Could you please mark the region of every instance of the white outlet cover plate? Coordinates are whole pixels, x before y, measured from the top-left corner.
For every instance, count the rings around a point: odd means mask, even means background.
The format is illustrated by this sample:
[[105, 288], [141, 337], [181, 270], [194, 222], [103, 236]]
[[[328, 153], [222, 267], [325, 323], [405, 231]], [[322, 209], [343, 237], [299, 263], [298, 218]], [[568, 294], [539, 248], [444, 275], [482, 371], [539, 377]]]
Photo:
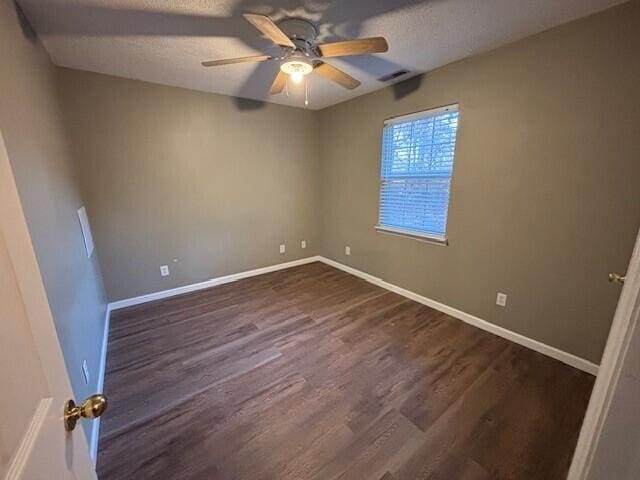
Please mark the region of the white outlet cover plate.
[[351, 251], [350, 247], [349, 246], [345, 246], [345, 255], [350, 255]]
[[503, 307], [506, 306], [507, 299], [507, 295], [503, 293], [498, 293], [496, 299], [496, 304]]
[[301, 248], [305, 249], [306, 247], [306, 240], [302, 240], [301, 243]]
[[279, 248], [280, 253], [285, 253], [286, 249], [286, 248], [285, 244], [281, 244]]
[[169, 276], [169, 274], [170, 274], [168, 265], [162, 265], [160, 268], [160, 270], [161, 276], [166, 277], [164, 276]]

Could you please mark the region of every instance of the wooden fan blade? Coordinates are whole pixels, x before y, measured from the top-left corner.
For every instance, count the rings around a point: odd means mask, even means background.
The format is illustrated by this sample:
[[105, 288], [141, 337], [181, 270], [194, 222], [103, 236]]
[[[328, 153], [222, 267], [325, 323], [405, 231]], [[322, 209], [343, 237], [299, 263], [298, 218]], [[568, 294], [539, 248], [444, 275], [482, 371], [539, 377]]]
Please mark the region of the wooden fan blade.
[[241, 63], [248, 62], [260, 62], [272, 59], [273, 57], [266, 55], [257, 55], [255, 56], [251, 56], [235, 58], [228, 59], [216, 60], [202, 62], [203, 66], [207, 67], [231, 64]]
[[273, 95], [281, 93], [285, 86], [287, 80], [287, 76], [283, 71], [279, 71], [273, 82], [269, 94]]
[[387, 52], [388, 50], [388, 45], [386, 39], [383, 37], [372, 37], [370, 38], [351, 40], [318, 45], [317, 48], [322, 57], [329, 57], [348, 56]]
[[287, 36], [269, 17], [262, 15], [246, 13], [242, 16], [256, 28], [275, 43], [281, 46], [295, 48], [295, 46], [291, 40]]
[[350, 90], [357, 88], [362, 83], [341, 70], [327, 63], [320, 63], [315, 66], [314, 71], [315, 72], [329, 79]]

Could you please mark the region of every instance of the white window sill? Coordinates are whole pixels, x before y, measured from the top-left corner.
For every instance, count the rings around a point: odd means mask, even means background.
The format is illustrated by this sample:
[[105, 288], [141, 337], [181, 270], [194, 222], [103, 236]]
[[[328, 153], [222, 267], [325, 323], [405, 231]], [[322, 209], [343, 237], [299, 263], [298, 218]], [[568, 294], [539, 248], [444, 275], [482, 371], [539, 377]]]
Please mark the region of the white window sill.
[[448, 246], [448, 241], [446, 238], [421, 232], [390, 227], [382, 226], [379, 225], [374, 227], [377, 232], [401, 236], [428, 243], [440, 246]]

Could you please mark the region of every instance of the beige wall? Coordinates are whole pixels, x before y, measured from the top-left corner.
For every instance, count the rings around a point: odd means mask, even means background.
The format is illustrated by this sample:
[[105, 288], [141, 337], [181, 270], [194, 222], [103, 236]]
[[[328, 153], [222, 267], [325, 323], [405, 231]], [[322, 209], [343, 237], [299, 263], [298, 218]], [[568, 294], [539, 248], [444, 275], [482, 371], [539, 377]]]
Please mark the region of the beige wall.
[[[414, 92], [397, 99], [391, 87], [316, 113], [274, 105], [244, 111], [233, 98], [59, 68], [59, 86], [83, 191], [93, 226], [109, 299], [117, 300], [320, 253], [524, 335], [597, 362], [603, 348], [619, 289], [605, 281], [609, 271], [624, 271], [640, 219], [640, 195], [636, 180], [640, 174], [640, 94], [637, 86], [640, 75], [640, 3], [636, 1], [429, 73]], [[439, 247], [400, 237], [376, 233], [381, 126], [386, 117], [459, 102], [461, 118], [449, 220], [450, 247]], [[509, 295], [506, 309], [494, 305], [497, 290]], [[172, 276], [160, 278], [159, 265], [169, 264]], [[287, 254], [279, 255], [277, 245], [287, 243]], [[353, 248], [350, 258], [343, 255], [345, 244]], [[310, 248], [301, 251], [300, 239], [307, 239]]]
[[[0, 5], [0, 56], [2, 63], [0, 70], [0, 125], [34, 246], [67, 367], [75, 395], [80, 400], [96, 391], [103, 334], [106, 303], [97, 256], [87, 259], [76, 211], [83, 204], [77, 185], [77, 181], [67, 142], [55, 85], [56, 73], [46, 53], [25, 24], [21, 25], [13, 2], [3, 1]], [[84, 358], [88, 362], [91, 378], [90, 384], [85, 384], [81, 368]]]
[[[634, 2], [428, 73], [416, 91], [396, 101], [391, 87], [320, 112], [321, 142], [322, 254], [519, 333], [598, 363], [600, 359], [620, 289], [605, 280], [609, 271], [625, 272], [640, 218], [640, 2]], [[460, 103], [460, 121], [448, 226], [449, 247], [442, 247], [373, 231], [377, 220], [381, 129], [384, 118], [453, 103]], [[509, 294], [506, 309], [494, 305], [497, 291]], [[351, 257], [344, 256], [344, 245], [351, 245]]]
[[[100, 257], [109, 300], [117, 300], [206, 280], [211, 278], [318, 254], [318, 184], [319, 168], [317, 120], [313, 112], [270, 104], [258, 109], [240, 110], [234, 98], [60, 68], [60, 90], [65, 103], [69, 129]], [[167, 263], [172, 271], [170, 277], [160, 277], [159, 266]], [[279, 254], [280, 243], [286, 243], [287, 254]], [[301, 239], [307, 239], [307, 250], [300, 249]]]

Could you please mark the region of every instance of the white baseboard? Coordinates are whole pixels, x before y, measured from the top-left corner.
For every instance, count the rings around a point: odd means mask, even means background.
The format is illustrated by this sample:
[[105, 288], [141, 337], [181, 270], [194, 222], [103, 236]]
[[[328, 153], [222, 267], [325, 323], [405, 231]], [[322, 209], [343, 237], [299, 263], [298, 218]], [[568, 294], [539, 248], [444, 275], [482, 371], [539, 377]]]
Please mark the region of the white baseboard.
[[297, 260], [228, 275], [211, 279], [201, 282], [136, 297], [110, 302], [109, 307], [111, 311], [166, 298], [182, 294], [204, 289], [250, 277], [285, 269], [322, 260], [320, 256], [313, 256]]
[[378, 286], [440, 311], [474, 326], [560, 361], [564, 363], [593, 375], [597, 375], [599, 366], [585, 359], [496, 325], [481, 319], [475, 316], [410, 291], [389, 283], [377, 277], [324, 257], [319, 257], [320, 261], [358, 277]]
[[[113, 302], [108, 305], [108, 312], [118, 309], [208, 288], [250, 277], [314, 262], [319, 261], [361, 278], [376, 285], [447, 314], [464, 322], [565, 363], [593, 375], [597, 375], [599, 369], [598, 365], [585, 359], [491, 323], [480, 318], [387, 282], [382, 279], [322, 256], [313, 256], [297, 260], [220, 277], [198, 283]], [[106, 356], [106, 342], [108, 330], [106, 330], [103, 348], [103, 363]], [[104, 375], [104, 365], [101, 365], [101, 383]], [[97, 449], [97, 431], [99, 427], [96, 427], [96, 440], [95, 445]]]
[[[106, 363], [110, 318], [111, 308], [109, 303], [106, 307], [104, 330], [103, 333], [103, 338], [101, 348], [101, 355], [98, 374], [98, 380], [96, 392], [103, 393], [104, 385], [104, 381], [106, 370]], [[100, 418], [95, 418], [92, 423], [92, 428], [89, 447], [91, 457], [95, 465], [97, 459], [98, 448], [99, 440]]]
[[[593, 375], [598, 375], [599, 366], [587, 360], [491, 323], [472, 315], [387, 282], [382, 279], [322, 256], [313, 256], [297, 260], [220, 277], [198, 283], [109, 303], [107, 307], [97, 388], [98, 393], [103, 391], [108, 341], [110, 313], [114, 310], [170, 297], [177, 295], [200, 290], [254, 276], [319, 261], [365, 280], [373, 284], [440, 311], [471, 325], [538, 352]], [[91, 456], [95, 463], [97, 457], [99, 437], [100, 419], [93, 421], [93, 429], [91, 434], [90, 449]]]

